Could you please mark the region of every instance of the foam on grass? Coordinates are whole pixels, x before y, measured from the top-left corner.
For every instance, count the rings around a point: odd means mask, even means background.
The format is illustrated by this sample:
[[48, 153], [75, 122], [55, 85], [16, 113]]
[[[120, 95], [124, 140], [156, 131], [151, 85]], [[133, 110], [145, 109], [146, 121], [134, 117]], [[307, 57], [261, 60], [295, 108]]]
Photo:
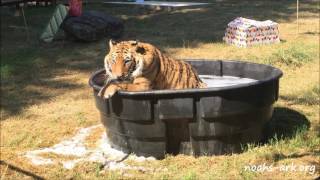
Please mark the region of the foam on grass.
[[[108, 139], [106, 133], [102, 133], [101, 137], [97, 141], [97, 146], [92, 148], [85, 147], [85, 141], [92, 131], [97, 128], [102, 128], [101, 124], [89, 127], [80, 129], [77, 134], [73, 137], [69, 139], [63, 141], [51, 147], [45, 148], [40, 149], [26, 152], [25, 155], [34, 165], [39, 165], [62, 164], [64, 168], [68, 169], [72, 169], [77, 163], [86, 161], [91, 162], [96, 162], [104, 164], [106, 168], [113, 170], [120, 169], [126, 169], [131, 168], [121, 161], [129, 154], [112, 148]], [[57, 159], [47, 158], [40, 156], [45, 153], [55, 153], [59, 158], [59, 155], [64, 156], [71, 156], [76, 157], [71, 160]], [[149, 160], [153, 160], [156, 158], [150, 157], [138, 157], [134, 155], [128, 155], [131, 160], [142, 161]]]

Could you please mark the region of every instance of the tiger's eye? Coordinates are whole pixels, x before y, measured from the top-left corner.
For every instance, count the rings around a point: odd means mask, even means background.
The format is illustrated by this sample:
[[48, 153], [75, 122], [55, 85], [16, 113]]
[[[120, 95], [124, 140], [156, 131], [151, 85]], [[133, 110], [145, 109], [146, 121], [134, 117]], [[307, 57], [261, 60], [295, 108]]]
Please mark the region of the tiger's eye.
[[125, 59], [124, 62], [127, 66], [128, 65], [131, 63], [131, 59]]

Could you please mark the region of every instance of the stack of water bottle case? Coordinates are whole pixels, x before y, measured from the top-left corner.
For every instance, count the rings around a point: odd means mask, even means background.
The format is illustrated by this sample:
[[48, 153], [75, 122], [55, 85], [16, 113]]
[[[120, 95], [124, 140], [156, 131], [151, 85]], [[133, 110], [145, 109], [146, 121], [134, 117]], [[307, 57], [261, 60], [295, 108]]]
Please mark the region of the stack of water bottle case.
[[238, 17], [229, 23], [226, 29], [224, 38], [223, 39], [227, 44], [231, 44], [235, 45], [239, 47], [248, 47], [253, 45], [264, 44], [269, 44], [276, 43], [280, 42], [278, 25], [277, 23], [270, 20], [264, 21], [259, 21]]

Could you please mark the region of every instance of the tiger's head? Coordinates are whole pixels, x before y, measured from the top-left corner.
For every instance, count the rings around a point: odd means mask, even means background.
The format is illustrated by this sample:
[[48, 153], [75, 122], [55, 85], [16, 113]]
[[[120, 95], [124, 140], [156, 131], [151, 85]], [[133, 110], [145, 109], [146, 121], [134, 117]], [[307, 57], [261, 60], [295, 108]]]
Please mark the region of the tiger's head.
[[145, 53], [145, 49], [141, 46], [139, 46], [139, 42], [135, 41], [125, 41], [119, 42], [117, 43], [111, 40], [109, 42], [109, 47], [110, 49], [109, 53], [105, 56], [104, 63], [106, 74], [109, 78], [109, 80], [130, 81], [136, 77], [141, 76], [142, 74], [143, 69], [144, 65], [143, 60], [143, 56]]

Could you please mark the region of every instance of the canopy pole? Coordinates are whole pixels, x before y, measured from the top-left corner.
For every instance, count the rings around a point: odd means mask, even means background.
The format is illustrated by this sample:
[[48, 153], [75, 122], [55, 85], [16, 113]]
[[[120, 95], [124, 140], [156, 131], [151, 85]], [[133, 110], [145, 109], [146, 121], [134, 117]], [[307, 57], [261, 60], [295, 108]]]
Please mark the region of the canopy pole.
[[30, 38], [29, 34], [29, 30], [25, 15], [23, 7], [24, 5], [20, 7], [21, 9], [21, 10], [23, 17], [24, 24], [27, 35], [27, 40], [28, 42]]
[[299, 32], [299, 0], [297, 0], [297, 5], [296, 10], [297, 8], [296, 17], [296, 21], [297, 25], [296, 23], [297, 28], [296, 31], [298, 32], [296, 32], [298, 36]]

